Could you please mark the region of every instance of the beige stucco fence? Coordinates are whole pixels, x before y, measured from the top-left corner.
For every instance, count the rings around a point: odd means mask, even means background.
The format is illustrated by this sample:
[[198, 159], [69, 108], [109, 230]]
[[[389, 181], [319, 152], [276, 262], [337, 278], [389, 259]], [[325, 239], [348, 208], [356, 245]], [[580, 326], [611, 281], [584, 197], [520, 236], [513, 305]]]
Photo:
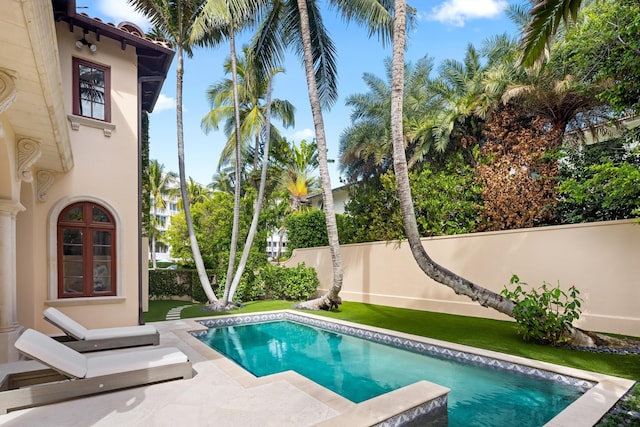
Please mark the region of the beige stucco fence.
[[[524, 281], [537, 287], [546, 281], [554, 285], [559, 281], [565, 291], [573, 284], [579, 289], [584, 300], [582, 316], [576, 325], [590, 330], [640, 336], [640, 226], [632, 220], [615, 221], [427, 238], [423, 239], [423, 243], [430, 256], [438, 263], [484, 287], [499, 293], [509, 281], [512, 274], [517, 274]], [[344, 300], [488, 318], [503, 319], [507, 317], [477, 304], [428, 278], [416, 265], [406, 241], [341, 245], [344, 273], [344, 281], [341, 296]], [[287, 265], [294, 266], [302, 262], [317, 269], [321, 290], [327, 290], [332, 280], [332, 267], [328, 247], [295, 250]]]

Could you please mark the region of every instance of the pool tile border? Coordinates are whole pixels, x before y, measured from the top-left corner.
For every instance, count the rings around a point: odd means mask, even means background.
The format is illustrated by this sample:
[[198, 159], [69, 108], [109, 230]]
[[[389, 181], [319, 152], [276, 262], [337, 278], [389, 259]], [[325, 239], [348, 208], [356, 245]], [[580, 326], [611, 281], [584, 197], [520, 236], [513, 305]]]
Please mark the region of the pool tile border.
[[443, 411], [446, 413], [448, 402], [448, 398], [446, 395], [427, 401], [422, 404], [404, 412], [391, 417], [384, 421], [376, 424], [372, 427], [396, 427], [403, 426], [415, 420], [420, 420], [430, 416], [432, 414], [436, 414]]
[[[588, 390], [595, 386], [594, 382], [520, 364], [480, 355], [426, 343], [385, 333], [338, 323], [334, 321], [310, 317], [291, 312], [284, 311], [256, 314], [238, 315], [229, 317], [198, 320], [197, 322], [208, 328], [238, 325], [280, 320], [290, 320], [328, 330], [366, 339], [372, 341], [397, 347], [420, 353], [440, 356], [446, 358], [464, 361], [470, 363], [482, 365], [496, 369], [501, 369], [581, 388]], [[190, 333], [197, 338], [206, 334], [206, 331], [195, 331]]]

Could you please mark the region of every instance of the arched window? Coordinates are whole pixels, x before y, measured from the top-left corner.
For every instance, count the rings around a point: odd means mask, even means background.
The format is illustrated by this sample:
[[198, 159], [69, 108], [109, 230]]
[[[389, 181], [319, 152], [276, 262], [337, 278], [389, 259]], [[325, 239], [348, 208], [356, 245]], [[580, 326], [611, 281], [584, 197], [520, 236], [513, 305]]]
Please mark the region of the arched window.
[[112, 214], [105, 208], [95, 203], [89, 202], [79, 202], [68, 206], [59, 215], [57, 223], [58, 277], [58, 298], [109, 296], [116, 296], [116, 255], [115, 251], [116, 225]]

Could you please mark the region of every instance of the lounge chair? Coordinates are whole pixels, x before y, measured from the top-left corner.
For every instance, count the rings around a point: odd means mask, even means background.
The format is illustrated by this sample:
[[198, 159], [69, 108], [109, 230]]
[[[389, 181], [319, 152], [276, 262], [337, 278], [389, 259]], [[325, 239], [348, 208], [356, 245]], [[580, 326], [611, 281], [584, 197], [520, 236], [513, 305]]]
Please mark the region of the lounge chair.
[[9, 375], [0, 385], [0, 414], [13, 410], [42, 405], [85, 396], [137, 386], [182, 378], [187, 379], [192, 377], [192, 368], [187, 356], [176, 348], [158, 348], [134, 350], [88, 356], [78, 352], [35, 330], [28, 329], [16, 341], [15, 346], [20, 352], [50, 368], [44, 370], [36, 364], [32, 370]]
[[45, 319], [63, 331], [67, 336], [54, 337], [56, 339], [69, 347], [81, 352], [93, 351], [150, 345], [159, 345], [159, 334], [155, 327], [151, 325], [142, 325], [121, 327], [94, 329], [88, 329], [83, 326], [57, 309], [50, 307], [43, 312]]

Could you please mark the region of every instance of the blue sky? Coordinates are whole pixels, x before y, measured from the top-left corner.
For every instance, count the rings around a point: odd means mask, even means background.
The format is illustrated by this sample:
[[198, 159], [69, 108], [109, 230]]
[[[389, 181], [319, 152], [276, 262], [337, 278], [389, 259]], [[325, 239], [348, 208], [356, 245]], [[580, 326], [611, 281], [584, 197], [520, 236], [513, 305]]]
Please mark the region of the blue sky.
[[[418, 10], [417, 26], [409, 35], [406, 58], [409, 62], [430, 55], [437, 66], [447, 59], [461, 60], [469, 43], [479, 47], [486, 38], [503, 33], [516, 34], [516, 27], [505, 15], [504, 10], [511, 3], [521, 3], [517, 0], [416, 0], [408, 2]], [[325, 129], [330, 159], [336, 159], [335, 163], [329, 165], [333, 188], [341, 186], [337, 163], [339, 152], [339, 139], [343, 130], [350, 125], [350, 109], [344, 105], [345, 97], [355, 93], [364, 93], [367, 89], [362, 80], [363, 73], [368, 72], [384, 78], [385, 73], [383, 60], [391, 54], [390, 47], [383, 48], [375, 38], [369, 40], [363, 31], [353, 24], [345, 25], [334, 11], [325, 10], [324, 20], [337, 48], [339, 83], [339, 99], [330, 111], [324, 113]], [[186, 175], [205, 185], [210, 183], [216, 171], [220, 153], [227, 138], [222, 131], [205, 134], [200, 127], [201, 118], [210, 110], [205, 94], [208, 86], [225, 78], [222, 66], [229, 54], [228, 45], [222, 45], [214, 49], [196, 49], [193, 58], [185, 60], [184, 97], [183, 105], [184, 111], [185, 158]], [[165, 165], [165, 170], [178, 172], [175, 109], [175, 60], [154, 110], [150, 117], [151, 158]], [[273, 97], [288, 100], [296, 107], [295, 128], [280, 129], [286, 137], [297, 142], [314, 138], [312, 117], [309, 104], [303, 66], [295, 54], [289, 53], [284, 67], [286, 72], [278, 76], [274, 82]], [[134, 22], [147, 31], [148, 23], [128, 6], [126, 0], [77, 0], [78, 11], [116, 24], [123, 21]], [[243, 34], [237, 47], [248, 40], [249, 34]]]

